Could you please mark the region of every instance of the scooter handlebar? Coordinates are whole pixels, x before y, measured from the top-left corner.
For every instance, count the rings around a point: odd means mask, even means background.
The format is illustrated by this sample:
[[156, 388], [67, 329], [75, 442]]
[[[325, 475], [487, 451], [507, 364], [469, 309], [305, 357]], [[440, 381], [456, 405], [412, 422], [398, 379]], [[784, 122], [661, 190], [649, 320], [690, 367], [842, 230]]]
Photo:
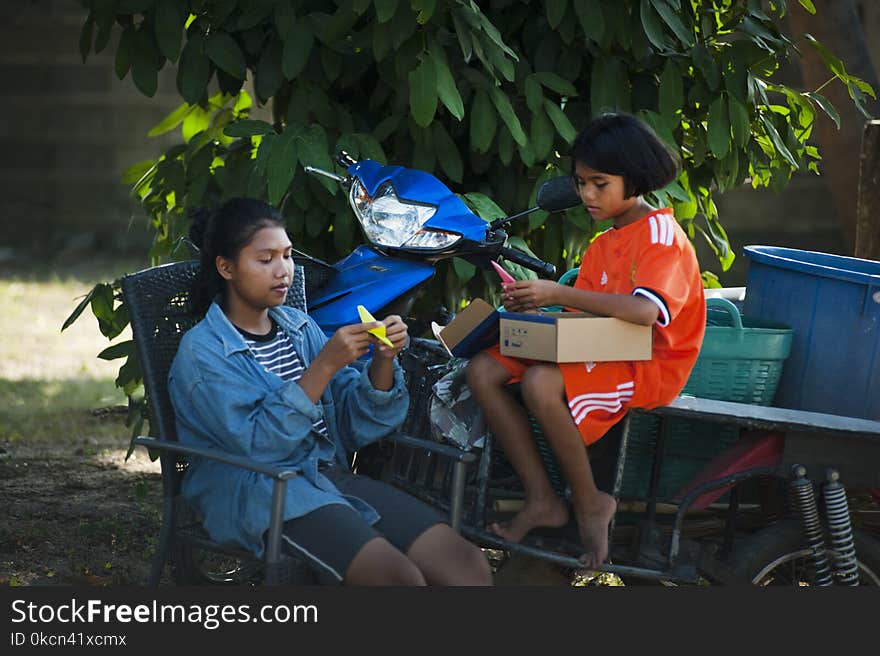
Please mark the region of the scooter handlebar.
[[510, 261], [521, 265], [537, 273], [541, 278], [552, 279], [556, 277], [556, 269], [555, 265], [540, 260], [520, 251], [507, 247], [503, 247], [500, 252], [501, 256]]

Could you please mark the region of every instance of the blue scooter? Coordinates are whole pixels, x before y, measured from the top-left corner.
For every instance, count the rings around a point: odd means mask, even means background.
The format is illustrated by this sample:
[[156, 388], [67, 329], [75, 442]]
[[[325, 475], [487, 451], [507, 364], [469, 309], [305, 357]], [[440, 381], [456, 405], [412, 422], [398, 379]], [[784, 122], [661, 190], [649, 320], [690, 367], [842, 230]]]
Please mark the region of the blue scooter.
[[306, 172], [334, 179], [347, 192], [350, 205], [359, 222], [366, 241], [334, 265], [296, 251], [295, 260], [305, 271], [309, 312], [329, 337], [341, 326], [359, 321], [356, 305], [363, 305], [377, 318], [395, 313], [407, 319], [419, 292], [434, 274], [436, 262], [456, 256], [462, 258], [483, 269], [501, 257], [534, 271], [542, 278], [555, 278], [556, 266], [504, 245], [507, 239], [504, 226], [539, 209], [552, 212], [576, 206], [580, 201], [570, 176], [562, 176], [544, 182], [537, 195], [537, 206], [514, 215], [487, 222], [473, 212], [435, 176], [423, 171], [397, 166], [385, 166], [373, 160], [356, 161], [343, 151], [337, 155], [337, 163], [347, 171], [345, 176], [308, 166]]

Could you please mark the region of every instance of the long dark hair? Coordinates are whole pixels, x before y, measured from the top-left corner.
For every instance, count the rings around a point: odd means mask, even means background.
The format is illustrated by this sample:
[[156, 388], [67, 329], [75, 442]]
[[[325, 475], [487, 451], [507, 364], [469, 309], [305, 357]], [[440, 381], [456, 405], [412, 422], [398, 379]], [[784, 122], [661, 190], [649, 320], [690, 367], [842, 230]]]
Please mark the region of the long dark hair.
[[623, 177], [625, 197], [639, 196], [660, 189], [674, 180], [678, 172], [679, 158], [653, 131], [650, 127], [636, 117], [622, 113], [610, 113], [602, 115], [590, 122], [574, 141], [571, 151], [573, 175], [575, 164], [579, 162], [597, 171]]
[[232, 198], [212, 212], [204, 208], [198, 208], [190, 211], [191, 222], [188, 236], [200, 253], [200, 272], [193, 289], [193, 300], [197, 309], [205, 312], [217, 295], [225, 293], [225, 280], [219, 275], [215, 263], [218, 255], [234, 261], [243, 248], [247, 246], [259, 230], [265, 227], [284, 227], [284, 220], [279, 211], [265, 202], [249, 198]]

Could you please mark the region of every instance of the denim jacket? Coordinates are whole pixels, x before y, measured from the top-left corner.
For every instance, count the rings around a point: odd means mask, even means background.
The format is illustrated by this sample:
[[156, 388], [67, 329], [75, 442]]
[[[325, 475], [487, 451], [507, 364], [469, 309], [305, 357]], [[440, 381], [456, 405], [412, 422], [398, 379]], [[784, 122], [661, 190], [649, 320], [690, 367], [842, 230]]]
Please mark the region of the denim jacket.
[[[394, 362], [394, 382], [390, 391], [375, 390], [368, 376], [368, 364], [359, 361], [336, 372], [317, 404], [311, 402], [297, 382], [284, 380], [264, 369], [255, 359], [244, 340], [215, 302], [203, 320], [184, 335], [170, 371], [168, 389], [175, 412], [179, 440], [184, 444], [213, 448], [301, 472], [287, 483], [283, 519], [296, 518], [327, 504], [340, 503], [353, 507], [371, 524], [378, 520], [378, 513], [361, 499], [343, 496], [318, 469], [319, 459], [348, 467], [346, 454], [387, 435], [401, 425], [409, 405], [400, 365]], [[264, 549], [263, 535], [270, 523], [271, 477], [205, 459], [193, 459], [182, 484], [183, 496], [201, 516], [208, 534], [220, 543], [243, 547], [262, 557]], [[327, 341], [321, 329], [306, 313], [282, 305], [269, 310], [270, 315], [290, 337], [306, 368]], [[313, 429], [313, 422], [323, 413], [330, 440]]]

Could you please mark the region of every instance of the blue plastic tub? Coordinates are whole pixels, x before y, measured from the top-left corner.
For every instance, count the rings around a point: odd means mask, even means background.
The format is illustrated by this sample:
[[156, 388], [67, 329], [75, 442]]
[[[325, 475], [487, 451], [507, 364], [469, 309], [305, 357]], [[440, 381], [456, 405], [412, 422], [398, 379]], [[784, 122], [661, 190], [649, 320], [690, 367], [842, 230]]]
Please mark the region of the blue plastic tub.
[[871, 419], [880, 419], [880, 262], [816, 252], [766, 246], [747, 246], [744, 250], [749, 263], [743, 314], [789, 325], [794, 331], [791, 353], [784, 367], [774, 402], [778, 406]]

